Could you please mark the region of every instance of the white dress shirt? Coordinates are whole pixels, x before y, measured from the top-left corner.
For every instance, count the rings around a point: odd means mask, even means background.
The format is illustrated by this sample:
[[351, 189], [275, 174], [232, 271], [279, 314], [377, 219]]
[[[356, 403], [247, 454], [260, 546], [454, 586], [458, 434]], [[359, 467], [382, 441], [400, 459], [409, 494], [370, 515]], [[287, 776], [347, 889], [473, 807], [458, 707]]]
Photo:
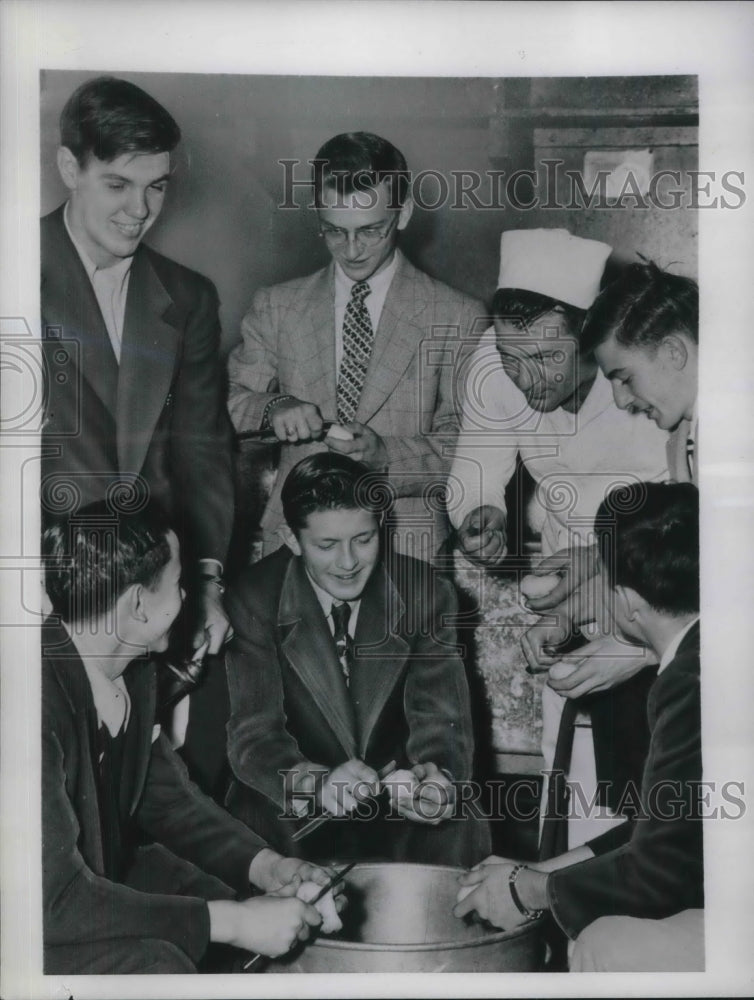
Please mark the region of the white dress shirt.
[[663, 654], [658, 667], [658, 677], [676, 656], [679, 647], [686, 635], [700, 619], [700, 615], [696, 615], [693, 619], [686, 624], [673, 638]]
[[[327, 621], [330, 631], [333, 636], [335, 628], [332, 616], [332, 608], [334, 604], [340, 604], [344, 602], [334, 598], [314, 581], [307, 571], [307, 576], [310, 582]], [[346, 602], [350, 605], [351, 611], [348, 623], [347, 630], [351, 638], [354, 638], [360, 606], [360, 597], [359, 599]]]
[[[364, 301], [370, 316], [373, 332], [377, 331], [383, 307], [398, 264], [398, 255], [396, 250], [390, 263], [381, 271], [367, 280], [371, 290]], [[347, 305], [350, 299], [353, 285], [357, 283], [348, 277], [336, 261], [335, 266], [335, 344], [336, 378], [339, 373], [343, 354], [343, 324]]]
[[128, 257], [107, 268], [99, 268], [94, 264], [84, 248], [76, 239], [68, 220], [69, 203], [65, 204], [63, 216], [67, 232], [81, 260], [91, 283], [101, 311], [116, 359], [120, 362], [125, 312], [132, 258]]
[[667, 478], [666, 433], [644, 417], [617, 409], [609, 381], [599, 372], [579, 411], [574, 414], [560, 408], [545, 414], [533, 409], [503, 369], [491, 327], [460, 374], [464, 388], [461, 430], [449, 478], [448, 509], [451, 522], [457, 528], [472, 509], [488, 504], [506, 511], [504, 491], [514, 472], [518, 452], [537, 485], [534, 522], [542, 531], [542, 547], [545, 557], [574, 543], [588, 544], [598, 506], [613, 486], [637, 480], [662, 481]]
[[111, 735], [115, 737], [121, 729], [127, 726], [130, 715], [130, 699], [122, 675], [113, 680], [107, 677], [105, 673], [87, 659], [83, 659], [84, 668], [88, 678], [99, 723], [107, 728]]

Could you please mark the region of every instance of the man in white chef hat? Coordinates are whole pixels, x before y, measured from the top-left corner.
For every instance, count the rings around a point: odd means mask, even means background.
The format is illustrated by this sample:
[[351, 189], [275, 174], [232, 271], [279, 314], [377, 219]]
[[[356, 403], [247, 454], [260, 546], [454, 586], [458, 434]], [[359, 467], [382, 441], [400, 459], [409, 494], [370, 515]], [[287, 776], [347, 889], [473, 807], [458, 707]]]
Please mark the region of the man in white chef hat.
[[[499, 565], [508, 553], [505, 491], [520, 458], [537, 484], [530, 518], [541, 532], [543, 556], [588, 545], [595, 514], [601, 501], [617, 484], [667, 479], [666, 436], [650, 422], [639, 422], [615, 406], [611, 388], [591, 354], [580, 353], [578, 335], [587, 311], [598, 294], [610, 245], [575, 236], [564, 229], [509, 230], [502, 234], [500, 272], [493, 307], [494, 323], [457, 371], [456, 391], [462, 415], [461, 430], [448, 484], [448, 510], [462, 553], [472, 562], [487, 569]], [[542, 849], [548, 855], [585, 841], [617, 821], [611, 815], [629, 781], [639, 782], [648, 738], [645, 709], [648, 660], [629, 655], [619, 657], [615, 669], [630, 679], [609, 690], [578, 701], [558, 670], [551, 673], [543, 694], [543, 748], [546, 770], [552, 769], [563, 706], [568, 704], [570, 728], [558, 753], [560, 767], [581, 785], [582, 796], [573, 796], [565, 843], [565, 824], [545, 825]], [[543, 625], [554, 645], [569, 638], [572, 607], [567, 615]], [[591, 806], [599, 778], [609, 784], [599, 795], [599, 816]], [[558, 842], [544, 843], [556, 828]], [[574, 811], [584, 813], [577, 823]]]

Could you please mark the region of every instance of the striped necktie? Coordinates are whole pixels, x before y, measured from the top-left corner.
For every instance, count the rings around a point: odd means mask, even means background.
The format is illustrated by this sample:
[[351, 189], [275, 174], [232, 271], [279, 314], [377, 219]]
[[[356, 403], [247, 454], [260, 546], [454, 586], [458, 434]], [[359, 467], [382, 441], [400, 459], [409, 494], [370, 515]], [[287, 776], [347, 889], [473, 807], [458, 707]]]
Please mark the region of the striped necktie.
[[337, 653], [343, 672], [347, 686], [350, 678], [351, 656], [351, 638], [348, 631], [348, 624], [351, 612], [351, 606], [346, 602], [338, 604], [332, 603], [331, 614], [334, 625], [334, 637]]
[[370, 315], [364, 301], [371, 291], [368, 281], [361, 281], [354, 284], [351, 291], [351, 296], [346, 307], [343, 325], [343, 353], [337, 387], [337, 415], [339, 423], [349, 423], [354, 419], [372, 351], [374, 336]]
[[695, 450], [695, 441], [693, 436], [690, 433], [686, 440], [686, 460], [690, 481], [693, 482], [694, 474]]

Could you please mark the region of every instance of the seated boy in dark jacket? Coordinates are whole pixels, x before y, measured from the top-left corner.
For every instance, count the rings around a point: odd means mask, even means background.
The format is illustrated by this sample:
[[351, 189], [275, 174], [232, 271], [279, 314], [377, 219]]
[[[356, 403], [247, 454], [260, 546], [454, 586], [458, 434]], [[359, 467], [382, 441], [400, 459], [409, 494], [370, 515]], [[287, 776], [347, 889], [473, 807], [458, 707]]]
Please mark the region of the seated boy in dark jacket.
[[697, 488], [690, 484], [637, 484], [611, 493], [601, 505], [595, 521], [602, 575], [608, 583], [608, 609], [620, 636], [651, 647], [659, 658], [659, 671], [647, 700], [651, 740], [637, 803], [637, 817], [579, 847], [544, 863], [528, 866], [492, 856], [460, 879], [463, 888], [454, 911], [458, 917], [472, 911], [507, 930], [547, 910], [574, 944], [570, 969], [581, 971], [691, 971], [703, 969], [703, 867], [700, 786], [702, 772], [699, 662], [699, 513]]
[[[318, 911], [295, 896], [302, 879], [326, 883], [326, 871], [281, 855], [200, 792], [155, 722], [155, 670], [147, 654], [163, 651], [183, 598], [178, 539], [157, 511], [149, 509], [133, 514], [119, 513], [106, 501], [83, 508], [68, 523], [50, 526], [45, 533], [46, 588], [55, 615], [43, 625], [42, 808], [44, 935], [44, 971], [48, 974], [195, 972], [211, 941], [269, 955], [281, 955], [321, 921]], [[252, 894], [252, 885], [268, 894], [238, 900]]]

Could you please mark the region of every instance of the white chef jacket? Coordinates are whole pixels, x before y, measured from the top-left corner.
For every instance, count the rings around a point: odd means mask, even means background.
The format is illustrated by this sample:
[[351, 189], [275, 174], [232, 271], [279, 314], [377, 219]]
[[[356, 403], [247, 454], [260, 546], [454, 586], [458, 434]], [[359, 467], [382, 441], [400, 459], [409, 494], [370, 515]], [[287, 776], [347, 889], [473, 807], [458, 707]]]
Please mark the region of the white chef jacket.
[[491, 327], [459, 373], [459, 385], [462, 397], [462, 424], [448, 483], [448, 511], [452, 524], [457, 528], [470, 511], [481, 505], [492, 505], [506, 512], [504, 491], [514, 472], [518, 452], [537, 485], [535, 501], [542, 510], [542, 547], [545, 557], [574, 543], [589, 543], [597, 507], [614, 486], [633, 481], [662, 481], [668, 478], [666, 448], [667, 434], [642, 415], [633, 415], [616, 407], [609, 381], [599, 372], [579, 411], [573, 415], [560, 408], [546, 414], [533, 409], [502, 367]]

